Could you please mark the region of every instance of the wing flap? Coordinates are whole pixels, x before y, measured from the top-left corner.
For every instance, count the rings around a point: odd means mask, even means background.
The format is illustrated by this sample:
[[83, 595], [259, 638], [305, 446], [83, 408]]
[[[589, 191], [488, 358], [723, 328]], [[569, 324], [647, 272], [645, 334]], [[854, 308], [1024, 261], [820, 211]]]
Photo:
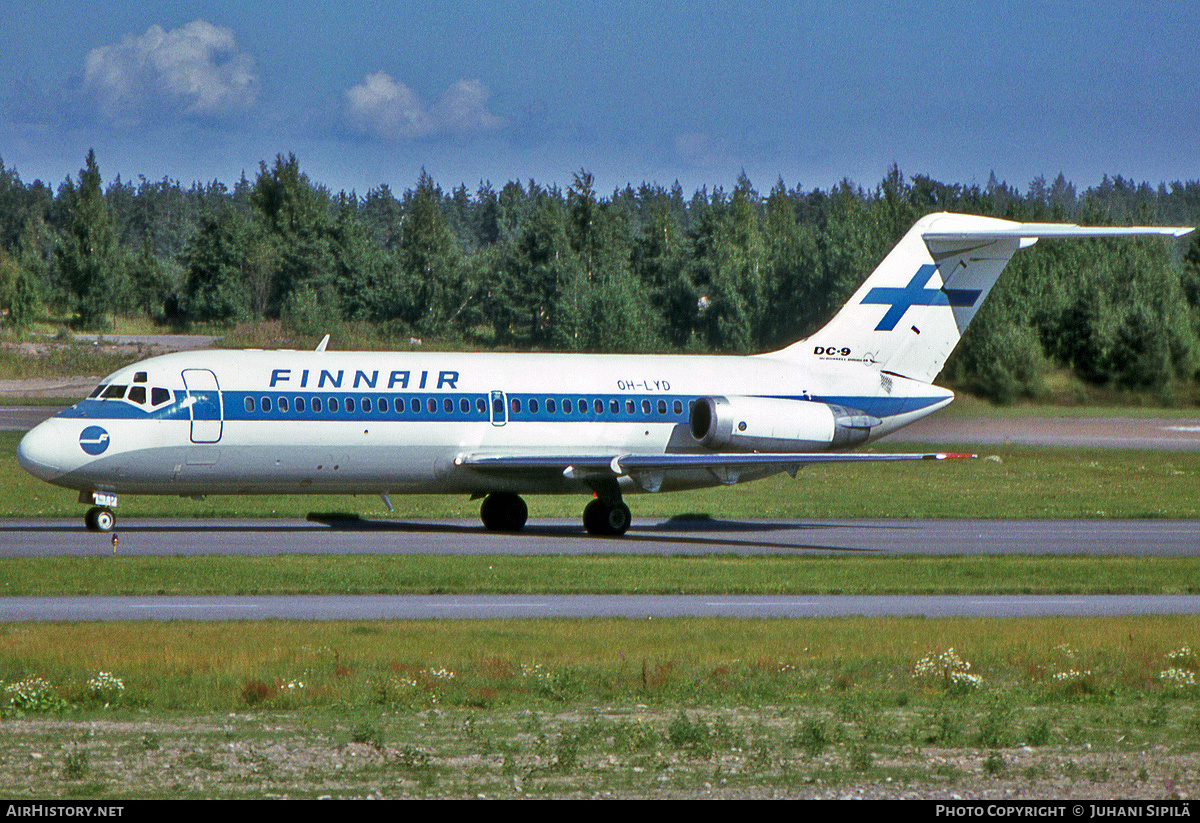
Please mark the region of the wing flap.
[[792, 474], [805, 465], [832, 463], [862, 463], [973, 458], [974, 454], [921, 453], [671, 453], [667, 454], [544, 454], [540, 455], [464, 454], [456, 458], [454, 465], [488, 473], [559, 474], [569, 479], [586, 482], [590, 479], [632, 476], [646, 491], [656, 491], [661, 485], [664, 473], [675, 471], [708, 471], [721, 483], [736, 483], [741, 471], [774, 467]]

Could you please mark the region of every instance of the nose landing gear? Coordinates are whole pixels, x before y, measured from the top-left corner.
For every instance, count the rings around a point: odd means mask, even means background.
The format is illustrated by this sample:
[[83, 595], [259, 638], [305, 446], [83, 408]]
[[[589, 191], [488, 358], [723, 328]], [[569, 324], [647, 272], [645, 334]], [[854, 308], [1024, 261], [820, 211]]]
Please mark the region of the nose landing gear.
[[90, 509], [86, 514], [84, 519], [86, 528], [90, 531], [104, 533], [111, 532], [115, 526], [115, 514], [110, 508], [96, 506]]
[[113, 492], [101, 491], [91, 492], [81, 491], [79, 497], [79, 503], [94, 503], [93, 507], [88, 510], [84, 519], [86, 528], [90, 531], [107, 533], [114, 529], [116, 519], [113, 510], [118, 504], [118, 495]]

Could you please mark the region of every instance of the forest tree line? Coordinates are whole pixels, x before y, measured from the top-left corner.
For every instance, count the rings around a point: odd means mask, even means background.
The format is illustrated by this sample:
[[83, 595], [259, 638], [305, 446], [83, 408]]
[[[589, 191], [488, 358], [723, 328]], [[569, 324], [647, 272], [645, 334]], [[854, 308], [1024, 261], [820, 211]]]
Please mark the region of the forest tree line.
[[[47, 310], [73, 319], [78, 328], [104, 330], [114, 315], [143, 315], [169, 323], [229, 324], [276, 317], [298, 333], [324, 332], [345, 321], [367, 321], [394, 340], [415, 337], [489, 347], [622, 352], [677, 351], [750, 352], [768, 350], [807, 335], [828, 319], [919, 217], [933, 211], [954, 211], [1029, 221], [1061, 221], [1100, 225], [1200, 223], [1200, 181], [1152, 186], [1115, 177], [1081, 193], [1061, 176], [1051, 183], [1040, 177], [1022, 191], [991, 178], [986, 186], [944, 183], [892, 169], [870, 190], [846, 180], [826, 191], [787, 187], [781, 179], [763, 196], [743, 173], [731, 191], [641, 185], [599, 195], [590, 174], [580, 170], [565, 190], [531, 181], [444, 190], [424, 172], [415, 187], [397, 196], [384, 184], [365, 193], [334, 193], [309, 179], [294, 156], [279, 156], [230, 188], [219, 182], [185, 188], [175, 180], [103, 181], [96, 156], [90, 151], [80, 172], [53, 190], [39, 180], [27, 185], [0, 160], [0, 304], [10, 325], [21, 331]], [[943, 373], [942, 380], [1002, 402], [1037, 391], [1047, 365], [1066, 367], [1091, 384], [1148, 392], [1166, 401], [1200, 381], [1200, 238], [1169, 240], [1045, 241], [1015, 257]]]

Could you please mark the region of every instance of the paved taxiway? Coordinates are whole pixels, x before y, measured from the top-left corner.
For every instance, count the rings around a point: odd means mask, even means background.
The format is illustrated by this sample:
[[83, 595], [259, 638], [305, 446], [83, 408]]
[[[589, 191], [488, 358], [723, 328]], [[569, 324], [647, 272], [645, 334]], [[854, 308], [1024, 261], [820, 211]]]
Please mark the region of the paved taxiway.
[[[1086, 554], [1158, 557], [1192, 555], [1200, 544], [1200, 521], [1156, 520], [1121, 521], [969, 520], [638, 521], [623, 539], [587, 536], [575, 521], [533, 521], [522, 534], [494, 534], [467, 520], [418, 522], [323, 519], [314, 522], [290, 520], [128, 520], [120, 525], [118, 553], [124, 556], [186, 555], [393, 554], [399, 563], [410, 554], [767, 554], [816, 555]], [[323, 619], [338, 620], [551, 617], [623, 617], [728, 616], [750, 618], [838, 616], [994, 616], [1165, 614], [1200, 614], [1200, 595], [1143, 596], [615, 596], [600, 595], [446, 596], [108, 597], [0, 598], [0, 621], [187, 619]], [[110, 536], [87, 533], [76, 520], [0, 520], [0, 556], [112, 556]]]
[[[662, 521], [636, 520], [624, 538], [606, 538], [587, 535], [577, 520], [534, 520], [519, 534], [488, 533], [476, 520], [394, 521], [320, 516], [319, 520], [259, 519], [223, 520], [177, 519], [119, 519], [117, 531], [121, 556], [164, 555], [395, 554], [575, 555], [604, 553], [677, 555], [832, 554], [876, 555], [1041, 554], [1129, 555], [1150, 557], [1189, 556], [1200, 550], [1200, 520], [933, 520], [904, 519], [723, 521], [702, 519]], [[110, 556], [110, 535], [87, 533], [80, 519], [0, 520], [0, 557], [69, 556]]]

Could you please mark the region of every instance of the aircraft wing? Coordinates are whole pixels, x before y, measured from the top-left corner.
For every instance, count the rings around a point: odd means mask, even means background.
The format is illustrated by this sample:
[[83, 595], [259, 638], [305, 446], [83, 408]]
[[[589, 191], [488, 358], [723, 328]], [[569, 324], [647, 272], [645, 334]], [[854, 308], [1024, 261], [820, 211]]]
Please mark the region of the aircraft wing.
[[774, 467], [794, 475], [801, 466], [821, 463], [884, 462], [973, 458], [972, 454], [926, 453], [898, 453], [890, 454], [822, 452], [818, 453], [708, 453], [531, 455], [464, 454], [457, 457], [454, 464], [483, 472], [502, 474], [535, 474], [557, 473], [568, 479], [584, 481], [605, 480], [611, 482], [622, 476], [629, 476], [647, 491], [657, 491], [666, 471], [702, 470], [710, 472], [721, 483], [732, 484], [737, 482], [742, 471]]

